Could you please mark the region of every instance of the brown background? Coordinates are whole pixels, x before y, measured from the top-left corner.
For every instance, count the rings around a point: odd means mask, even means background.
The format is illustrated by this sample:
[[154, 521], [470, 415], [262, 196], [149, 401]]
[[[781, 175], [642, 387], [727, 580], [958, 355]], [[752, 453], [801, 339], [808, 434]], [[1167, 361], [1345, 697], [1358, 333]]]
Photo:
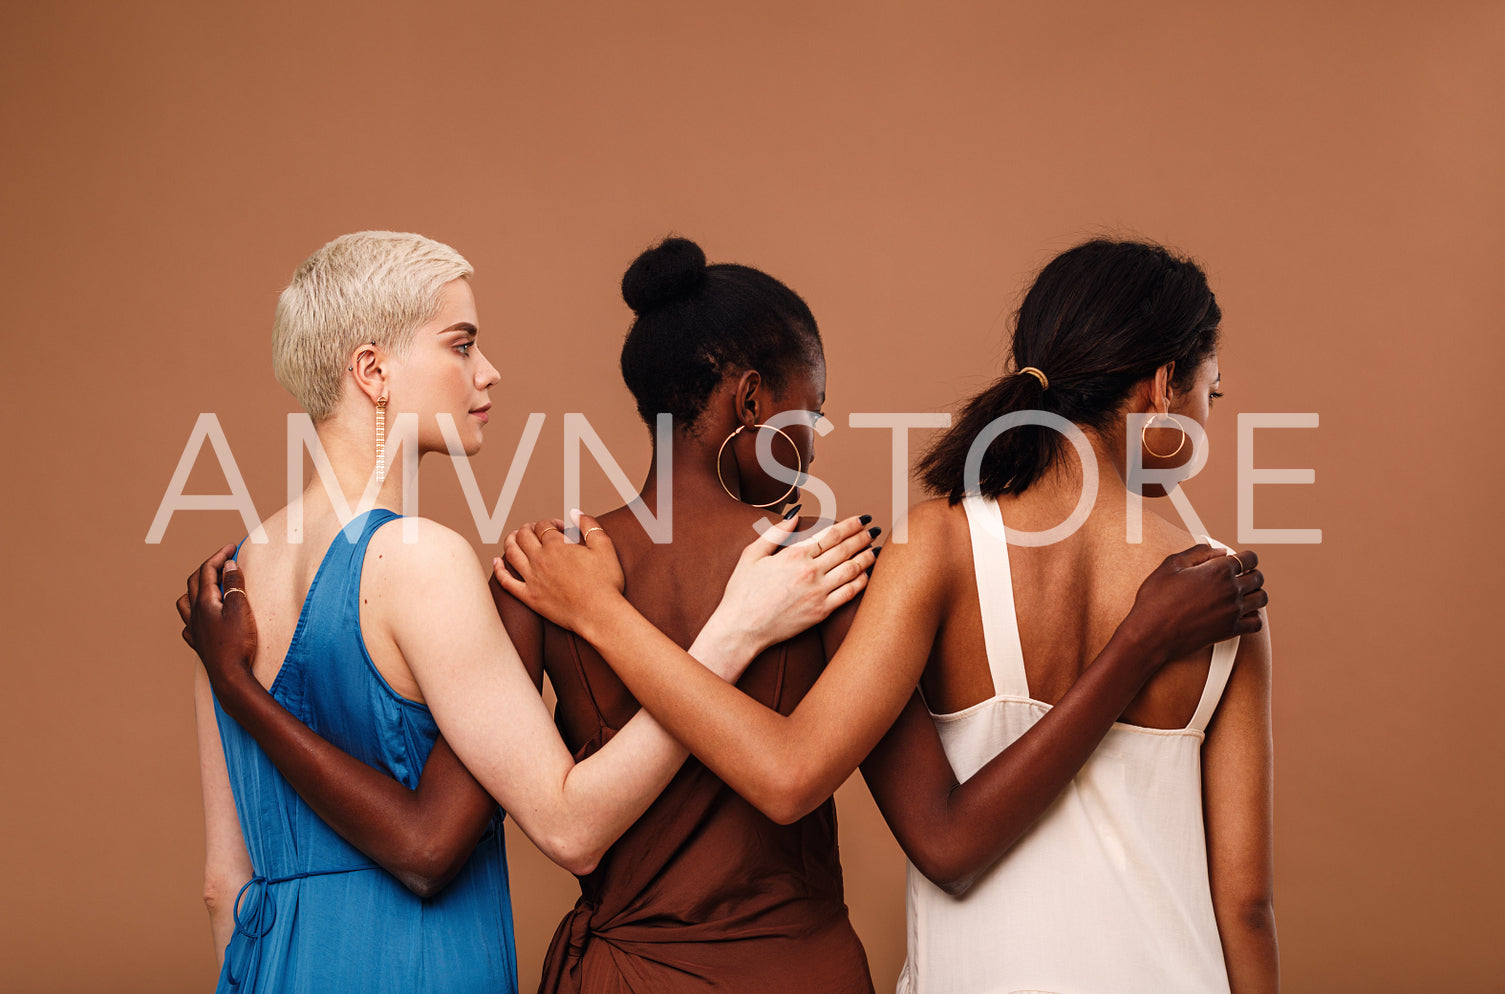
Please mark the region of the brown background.
[[[216, 411], [263, 514], [284, 502], [283, 420], [292, 403], [270, 377], [267, 334], [274, 297], [298, 261], [336, 233], [374, 227], [416, 230], [453, 243], [475, 263], [485, 346], [503, 373], [488, 448], [474, 463], [489, 501], [497, 495], [527, 411], [549, 416], [512, 520], [560, 510], [562, 413], [583, 410], [635, 480], [648, 454], [614, 364], [627, 316], [615, 286], [636, 251], [671, 229], [699, 239], [714, 259], [749, 262], [784, 278], [810, 301], [827, 339], [832, 419], [816, 469], [838, 492], [841, 511], [890, 518], [887, 433], [847, 428], [850, 411], [942, 411], [997, 373], [1009, 310], [1028, 275], [1057, 251], [1100, 229], [1153, 236], [1205, 259], [1226, 314], [1225, 391], [1212, 427], [1212, 464], [1188, 491], [1214, 535], [1234, 539], [1236, 412], [1319, 412], [1319, 430], [1261, 432], [1258, 465], [1317, 468], [1316, 486], [1259, 488], [1259, 525], [1323, 528], [1322, 545], [1261, 547], [1275, 602], [1279, 922], [1289, 991], [1497, 990], [1505, 980], [1501, 865], [1499, 601], [1499, 271], [1505, 227], [1505, 10], [1495, 3], [1391, 4], [895, 4], [389, 4], [9, 3], [0, 8], [0, 281], [5, 318], [4, 688], [0, 955], [8, 991], [207, 990], [215, 970], [199, 894], [202, 847], [187, 654], [170, 607], [191, 565], [244, 528], [232, 512], [179, 513], [159, 546], [142, 541], [198, 412]], [[850, 902], [882, 989], [903, 960], [902, 860], [858, 780], [839, 794]], [[513, 834], [513, 886], [524, 991], [574, 884]], [[436, 459], [424, 472], [422, 510], [473, 535], [451, 467]], [[614, 502], [601, 473], [586, 470], [588, 508]], [[206, 455], [192, 487], [222, 492], [224, 479]]]

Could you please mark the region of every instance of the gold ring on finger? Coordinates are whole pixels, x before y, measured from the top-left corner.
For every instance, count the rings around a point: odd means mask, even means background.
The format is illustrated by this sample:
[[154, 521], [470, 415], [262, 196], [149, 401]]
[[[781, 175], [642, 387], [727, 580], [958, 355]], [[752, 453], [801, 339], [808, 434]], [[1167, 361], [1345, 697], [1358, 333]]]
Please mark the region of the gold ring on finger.
[[544, 535], [551, 531], [561, 531], [557, 527], [550, 525], [538, 533], [538, 538], [542, 539]]

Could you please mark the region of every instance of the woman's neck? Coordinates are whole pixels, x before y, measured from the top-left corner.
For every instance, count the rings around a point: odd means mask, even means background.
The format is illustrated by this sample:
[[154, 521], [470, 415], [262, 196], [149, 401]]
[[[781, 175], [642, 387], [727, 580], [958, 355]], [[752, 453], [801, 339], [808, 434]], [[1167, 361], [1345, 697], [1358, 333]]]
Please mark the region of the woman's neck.
[[[675, 433], [672, 444], [672, 472], [664, 482], [669, 486], [674, 508], [695, 508], [699, 513], [720, 508], [729, 510], [748, 506], [740, 500], [739, 485], [734, 476], [723, 483], [716, 473], [716, 458], [720, 448], [721, 435], [710, 441], [705, 438]], [[651, 513], [657, 513], [661, 495], [658, 453], [655, 451], [647, 472], [646, 482], [641, 489], [639, 498]]]
[[374, 425], [354, 425], [345, 419], [333, 418], [315, 427], [316, 433], [327, 466], [319, 466], [316, 452], [313, 476], [301, 495], [306, 520], [339, 512], [341, 516], [372, 506], [400, 510], [403, 496], [404, 473], [405, 453], [388, 442], [384, 478], [378, 485], [376, 478], [377, 461]]
[[[1066, 445], [1053, 466], [1030, 486], [1024, 494], [1006, 498], [1010, 528], [1029, 531], [1042, 531], [1050, 529], [1065, 521], [1077, 507], [1084, 483], [1081, 460], [1074, 446]], [[1085, 432], [1091, 449], [1096, 476], [1096, 491], [1089, 516], [1075, 534], [1082, 536], [1098, 536], [1107, 531], [1123, 535], [1129, 492], [1123, 474], [1121, 458], [1122, 440], [1108, 439], [1091, 432]]]

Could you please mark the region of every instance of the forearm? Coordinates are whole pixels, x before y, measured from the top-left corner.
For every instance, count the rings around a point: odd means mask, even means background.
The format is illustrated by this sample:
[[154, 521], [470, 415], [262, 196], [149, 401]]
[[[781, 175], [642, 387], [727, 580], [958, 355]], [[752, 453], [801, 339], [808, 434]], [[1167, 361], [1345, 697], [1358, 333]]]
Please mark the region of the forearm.
[[460, 869], [484, 829], [488, 813], [472, 812], [459, 824], [453, 811], [446, 811], [385, 773], [364, 763], [327, 741], [281, 706], [261, 685], [248, 677], [215, 688], [222, 707], [257, 741], [272, 762], [313, 811], [335, 831], [421, 896], [432, 896]]
[[624, 599], [606, 603], [585, 622], [583, 635], [594, 644], [644, 707], [672, 735], [747, 800], [776, 821], [789, 822], [801, 816], [834, 790], [861, 758], [863, 746], [852, 742], [851, 756], [826, 757], [826, 744], [811, 741], [810, 730], [797, 713], [787, 717], [763, 706], [712, 675], [638, 614]]
[[1232, 994], [1276, 994], [1279, 989], [1279, 956], [1273, 902], [1266, 899], [1239, 903], [1237, 907], [1217, 908], [1217, 919]]
[[[957, 784], [927, 715], [917, 701], [863, 765], [869, 779], [903, 777], [902, 790], [875, 788], [885, 814], [910, 859], [929, 879], [952, 894], [962, 894], [983, 872], [1005, 854], [1057, 798], [1095, 750], [1105, 734], [1139, 692], [1152, 669], [1153, 647], [1132, 631], [1120, 629], [1062, 699], [1030, 729], [964, 783]], [[913, 757], [921, 752], [912, 741], [924, 733], [936, 758], [927, 763]], [[907, 744], [898, 733], [904, 725], [911, 726]]]
[[235, 928], [234, 915], [234, 901], [240, 885], [227, 882], [222, 886], [206, 879], [205, 902], [210, 922], [211, 932], [217, 964], [222, 966], [226, 948], [233, 936]]
[[[567, 827], [570, 835], [554, 842], [566, 864], [583, 874], [593, 868], [608, 848], [649, 808], [691, 754], [645, 709], [640, 709], [602, 749], [570, 770], [564, 783], [561, 820]], [[701, 632], [687, 654], [722, 685], [734, 683], [761, 648], [745, 633], [725, 627], [714, 619]]]

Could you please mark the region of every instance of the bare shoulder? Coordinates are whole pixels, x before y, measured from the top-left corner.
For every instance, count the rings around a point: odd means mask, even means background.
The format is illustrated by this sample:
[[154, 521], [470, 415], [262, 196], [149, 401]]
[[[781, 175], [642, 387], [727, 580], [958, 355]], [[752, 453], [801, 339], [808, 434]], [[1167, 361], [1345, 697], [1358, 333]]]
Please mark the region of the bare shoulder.
[[1235, 661], [1235, 669], [1253, 670], [1259, 673], [1262, 682], [1269, 682], [1272, 665], [1272, 655], [1269, 625], [1268, 608], [1261, 608], [1258, 613], [1262, 624], [1258, 632], [1241, 636]]
[[480, 586], [484, 584], [485, 574], [471, 544], [457, 532], [426, 518], [412, 517], [392, 520], [376, 530], [369, 543], [366, 560], [366, 571], [386, 589], [394, 591], [410, 590], [432, 592], [436, 585], [447, 587], [457, 581]]
[[1146, 550], [1152, 552], [1160, 559], [1202, 543], [1203, 539], [1193, 534], [1185, 528], [1153, 513], [1145, 513], [1143, 520], [1143, 544]]
[[876, 584], [880, 573], [899, 574], [922, 584], [923, 588], [944, 596], [950, 593], [954, 578], [970, 568], [970, 542], [966, 513], [961, 505], [951, 505], [942, 497], [915, 504], [894, 527], [891, 540], [885, 544], [873, 577]]
[[970, 532], [965, 510], [961, 504], [951, 505], [946, 498], [933, 498], [913, 506], [903, 520], [904, 543], [895, 543], [907, 546], [911, 555], [921, 555], [937, 566], [953, 564], [959, 550], [970, 547]]

